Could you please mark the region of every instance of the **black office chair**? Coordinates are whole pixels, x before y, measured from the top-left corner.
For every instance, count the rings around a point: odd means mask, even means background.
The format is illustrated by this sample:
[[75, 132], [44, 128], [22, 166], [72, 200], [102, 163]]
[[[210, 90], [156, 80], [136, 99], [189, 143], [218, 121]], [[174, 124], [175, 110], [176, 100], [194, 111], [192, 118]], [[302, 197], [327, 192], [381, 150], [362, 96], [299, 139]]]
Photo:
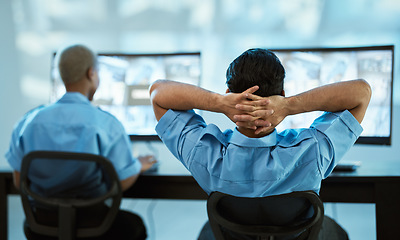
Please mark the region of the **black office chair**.
[[[39, 151], [28, 153], [23, 159], [20, 177], [20, 186], [21, 198], [26, 218], [24, 229], [25, 234], [28, 239], [32, 239], [35, 235], [39, 234], [44, 236], [57, 237], [62, 240], [91, 237], [96, 237], [105, 233], [111, 226], [118, 212], [122, 196], [122, 192], [119, 179], [111, 162], [105, 158], [99, 155], [81, 153], [65, 152]], [[59, 194], [56, 196], [46, 197], [34, 191], [31, 187], [30, 171], [35, 171], [31, 168], [35, 161], [50, 161], [55, 161], [66, 162], [76, 160], [88, 165], [92, 171], [101, 171], [100, 177], [105, 185], [103, 193], [99, 196], [93, 197], [79, 197], [79, 193], [69, 190], [68, 194]], [[95, 214], [97, 218], [103, 217], [94, 226], [93, 223], [87, 224], [76, 218], [83, 214], [90, 215]], [[39, 213], [39, 209], [43, 209], [45, 214], [49, 211], [54, 219], [52, 223], [44, 223], [40, 221]], [[92, 211], [88, 214], [84, 209], [101, 209], [96, 206], [102, 206], [101, 210], [106, 210], [100, 216], [97, 210]], [[109, 207], [105, 207], [104, 202], [112, 199], [112, 205]], [[60, 172], [67, 172], [61, 168]], [[78, 173], [74, 178], [78, 176], [83, 173]]]
[[207, 203], [207, 208], [210, 225], [216, 240], [233, 239], [267, 239], [271, 240], [276, 239], [317, 239], [324, 215], [323, 203], [315, 192], [311, 191], [305, 191], [301, 192], [294, 192], [280, 195], [254, 198], [238, 197], [233, 196], [219, 192], [213, 192], [209, 197]]

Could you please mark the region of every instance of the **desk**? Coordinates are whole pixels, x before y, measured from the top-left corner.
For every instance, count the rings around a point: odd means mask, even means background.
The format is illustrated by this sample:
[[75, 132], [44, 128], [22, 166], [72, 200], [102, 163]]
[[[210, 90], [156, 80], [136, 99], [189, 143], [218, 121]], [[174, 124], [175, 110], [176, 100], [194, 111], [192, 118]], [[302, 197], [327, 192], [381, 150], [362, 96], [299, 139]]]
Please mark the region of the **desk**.
[[[400, 160], [396, 161], [387, 161], [381, 160], [377, 161], [365, 160], [357, 171], [344, 173], [334, 173], [322, 182], [322, 186], [320, 196], [324, 202], [368, 203], [375, 203], [376, 209], [376, 225], [377, 239], [382, 240], [391, 239], [400, 236], [399, 217], [400, 219]], [[207, 196], [188, 172], [180, 170], [176, 173], [169, 171], [164, 171], [161, 164], [159, 171], [154, 173], [148, 173], [140, 177], [133, 187], [124, 193], [124, 198], [146, 198], [169, 199], [206, 199]], [[0, 240], [7, 240], [7, 225], [8, 213], [7, 194], [19, 194], [12, 184], [12, 174], [10, 169], [0, 169]]]

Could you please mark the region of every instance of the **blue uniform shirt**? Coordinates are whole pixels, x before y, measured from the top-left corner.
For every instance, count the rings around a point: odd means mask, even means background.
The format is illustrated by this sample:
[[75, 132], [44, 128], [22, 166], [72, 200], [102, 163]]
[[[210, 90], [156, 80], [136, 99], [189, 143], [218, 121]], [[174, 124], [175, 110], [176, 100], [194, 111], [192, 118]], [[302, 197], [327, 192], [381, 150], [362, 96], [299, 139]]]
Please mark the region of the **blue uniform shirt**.
[[[68, 151], [98, 154], [107, 158], [112, 162], [121, 181], [140, 172], [141, 164], [132, 154], [130, 141], [121, 123], [112, 115], [93, 106], [87, 98], [78, 92], [68, 92], [54, 104], [39, 107], [27, 113], [15, 127], [12, 136], [9, 150], [6, 154], [6, 158], [13, 169], [19, 172], [23, 156], [32, 151], [39, 150]], [[70, 163], [62, 166], [58, 164], [44, 164], [32, 172], [39, 189], [46, 195], [50, 195], [61, 191], [60, 187], [67, 189], [70, 185], [75, 187], [90, 182], [95, 186], [99, 180], [94, 174], [95, 170], [74, 163]]]
[[202, 188], [209, 194], [214, 191], [218, 191], [238, 196], [257, 197], [287, 193], [294, 191], [313, 190], [318, 193], [321, 185], [321, 180], [327, 177], [331, 172], [336, 164], [350, 148], [362, 132], [361, 126], [349, 111], [334, 113], [325, 113], [314, 121], [311, 127], [306, 129], [289, 129], [277, 134], [276, 130], [267, 136], [260, 138], [249, 138], [240, 133], [237, 129], [221, 132], [219, 128], [212, 124], [207, 125], [201, 117], [192, 111], [179, 111], [169, 110], [160, 120], [156, 128], [157, 133], [168, 148], [183, 164], [191, 173]]

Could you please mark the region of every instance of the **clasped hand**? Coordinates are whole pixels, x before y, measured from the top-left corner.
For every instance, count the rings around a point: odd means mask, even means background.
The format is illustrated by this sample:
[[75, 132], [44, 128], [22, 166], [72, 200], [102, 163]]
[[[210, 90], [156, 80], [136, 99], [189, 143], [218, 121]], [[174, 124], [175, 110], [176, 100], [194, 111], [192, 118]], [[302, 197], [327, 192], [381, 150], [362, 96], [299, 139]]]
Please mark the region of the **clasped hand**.
[[224, 113], [238, 126], [254, 130], [256, 135], [259, 135], [267, 133], [271, 131], [287, 116], [285, 104], [286, 104], [285, 97], [276, 95], [264, 98], [253, 94], [255, 92], [260, 88], [258, 86], [254, 86], [239, 94], [229, 93], [225, 96], [225, 100], [230, 103], [230, 109]]

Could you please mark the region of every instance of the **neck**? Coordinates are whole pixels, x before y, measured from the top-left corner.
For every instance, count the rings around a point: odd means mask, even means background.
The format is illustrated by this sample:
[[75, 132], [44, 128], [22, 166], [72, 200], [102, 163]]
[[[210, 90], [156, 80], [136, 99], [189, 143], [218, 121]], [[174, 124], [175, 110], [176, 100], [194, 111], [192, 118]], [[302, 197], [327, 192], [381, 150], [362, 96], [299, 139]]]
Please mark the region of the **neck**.
[[69, 92], [78, 92], [85, 96], [86, 97], [90, 100], [90, 92], [87, 86], [86, 86], [80, 81], [78, 82], [66, 85], [66, 91]]
[[260, 138], [266, 136], [270, 134], [275, 130], [273, 129], [269, 130], [269, 131], [258, 134], [255, 134], [254, 132], [255, 130], [250, 129], [242, 127], [237, 127], [238, 131], [247, 137], [252, 138]]

